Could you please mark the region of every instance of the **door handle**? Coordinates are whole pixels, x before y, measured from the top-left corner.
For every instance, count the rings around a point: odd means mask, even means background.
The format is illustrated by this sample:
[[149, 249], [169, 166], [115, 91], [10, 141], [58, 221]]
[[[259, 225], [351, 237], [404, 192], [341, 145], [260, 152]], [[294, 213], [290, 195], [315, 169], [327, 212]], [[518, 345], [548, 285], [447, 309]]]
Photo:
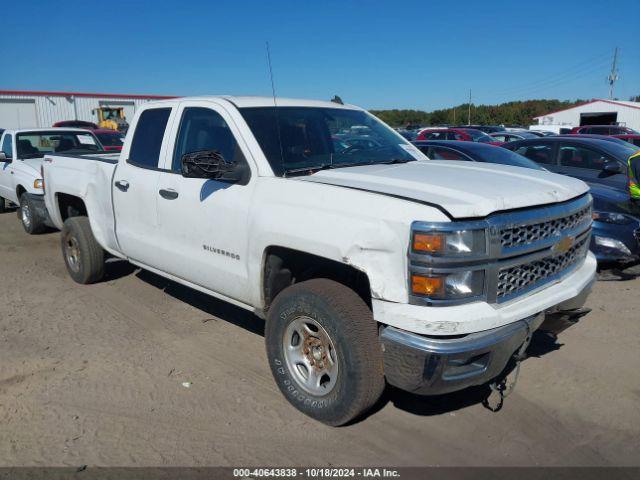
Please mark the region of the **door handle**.
[[159, 192], [160, 196], [165, 199], [169, 200], [173, 200], [177, 198], [178, 198], [179, 194], [178, 192], [172, 189], [160, 189]]
[[115, 182], [115, 186], [120, 190], [124, 192], [125, 192], [128, 190], [129, 186], [129, 182], [128, 182], [125, 180], [120, 180]]

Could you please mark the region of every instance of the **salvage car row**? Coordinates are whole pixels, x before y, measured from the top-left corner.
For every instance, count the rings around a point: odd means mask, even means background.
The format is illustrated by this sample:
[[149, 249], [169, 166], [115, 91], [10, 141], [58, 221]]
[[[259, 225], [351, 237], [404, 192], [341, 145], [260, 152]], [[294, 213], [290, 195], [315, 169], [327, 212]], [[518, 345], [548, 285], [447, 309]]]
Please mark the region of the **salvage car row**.
[[[255, 97], [195, 97], [147, 103], [134, 116], [120, 155], [94, 149], [84, 131], [70, 131], [78, 148], [60, 150], [61, 138], [48, 138], [47, 151], [28, 152], [26, 143], [12, 145], [13, 158], [3, 160], [3, 172], [23, 164], [36, 173], [29, 193], [42, 197], [51, 224], [61, 230], [61, 253], [70, 276], [81, 285], [102, 280], [107, 256], [113, 256], [248, 310], [265, 319], [266, 360], [283, 395], [295, 408], [328, 425], [343, 425], [362, 415], [376, 403], [387, 383], [417, 394], [436, 395], [490, 382], [496, 392], [504, 391], [506, 373], [520, 361], [535, 329], [559, 332], [557, 319], [579, 316], [595, 278], [596, 259], [589, 250], [594, 214], [589, 186], [579, 179], [537, 167], [525, 157], [491, 145], [493, 162], [429, 160], [420, 150], [432, 149], [431, 158], [447, 158], [433, 149], [460, 143], [413, 145], [366, 111], [351, 105], [313, 101]], [[19, 201], [17, 191], [3, 193], [4, 199]], [[15, 133], [15, 142], [26, 140]]]

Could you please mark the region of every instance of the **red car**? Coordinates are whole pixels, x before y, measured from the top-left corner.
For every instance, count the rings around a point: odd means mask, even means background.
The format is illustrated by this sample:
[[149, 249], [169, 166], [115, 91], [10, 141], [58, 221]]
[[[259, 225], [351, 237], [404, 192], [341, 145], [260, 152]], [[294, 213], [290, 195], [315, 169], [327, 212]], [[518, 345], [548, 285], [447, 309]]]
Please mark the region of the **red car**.
[[503, 142], [496, 141], [496, 140], [482, 131], [470, 128], [429, 128], [421, 130], [415, 141], [426, 140], [449, 140], [466, 141], [484, 143], [495, 145], [501, 145]]
[[616, 125], [585, 125], [572, 128], [570, 132], [572, 134], [588, 134], [611, 135], [638, 134], [639, 133], [630, 128], [622, 126]]
[[618, 135], [613, 135], [613, 137], [618, 138], [625, 141], [640, 147], [640, 134], [620, 134]]
[[124, 137], [126, 137], [122, 133], [114, 130], [106, 129], [97, 129], [92, 131], [96, 136], [102, 145], [105, 151], [111, 151], [118, 152], [122, 150]]

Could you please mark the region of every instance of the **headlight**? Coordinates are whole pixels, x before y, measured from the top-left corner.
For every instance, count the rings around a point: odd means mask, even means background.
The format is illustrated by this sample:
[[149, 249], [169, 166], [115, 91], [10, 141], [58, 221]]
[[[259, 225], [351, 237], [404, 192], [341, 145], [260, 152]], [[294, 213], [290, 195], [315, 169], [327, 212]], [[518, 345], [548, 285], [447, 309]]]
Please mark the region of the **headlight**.
[[619, 224], [621, 225], [628, 224], [634, 221], [633, 217], [624, 214], [611, 212], [598, 212], [594, 211], [592, 215], [593, 220], [613, 224]]
[[416, 232], [413, 235], [412, 248], [415, 253], [427, 254], [437, 256], [448, 256], [453, 257], [477, 255], [482, 255], [486, 253], [486, 239], [485, 230], [460, 230], [456, 231]]
[[33, 184], [34, 188], [37, 189], [42, 189], [43, 187], [43, 180], [41, 179], [36, 179]]
[[411, 288], [413, 294], [428, 297], [435, 300], [453, 300], [483, 295], [484, 287], [484, 270], [478, 270], [476, 271], [462, 271], [453, 273], [415, 274], [411, 274]]
[[595, 244], [600, 247], [607, 249], [616, 251], [621, 253], [625, 255], [633, 255], [629, 249], [625, 244], [618, 240], [613, 238], [605, 237], [595, 236]]

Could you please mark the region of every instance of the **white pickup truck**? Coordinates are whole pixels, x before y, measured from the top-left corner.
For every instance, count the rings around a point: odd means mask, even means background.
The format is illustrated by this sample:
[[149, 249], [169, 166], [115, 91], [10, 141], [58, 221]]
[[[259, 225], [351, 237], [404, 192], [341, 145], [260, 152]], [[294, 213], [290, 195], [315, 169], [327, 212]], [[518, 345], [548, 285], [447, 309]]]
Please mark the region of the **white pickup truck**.
[[94, 134], [86, 130], [65, 128], [50, 128], [44, 129], [5, 130], [0, 137], [0, 213], [6, 212], [9, 202], [19, 206], [18, 215], [26, 232], [32, 234], [43, 232], [47, 226], [51, 226], [44, 202], [41, 173], [42, 158], [48, 153], [83, 153], [101, 151], [102, 147]]
[[488, 382], [500, 375], [514, 353], [525, 345], [548, 311], [572, 311], [582, 306], [594, 280], [596, 261], [588, 249], [591, 226], [591, 200], [584, 182], [546, 172], [499, 165], [429, 160], [407, 141], [367, 112], [354, 106], [313, 101], [253, 97], [199, 97], [147, 103], [135, 115], [121, 155], [46, 156], [44, 161], [45, 201], [54, 224], [62, 230], [62, 252], [69, 274], [79, 283], [97, 282], [103, 276], [105, 252], [175, 281], [257, 313], [266, 320], [265, 336], [268, 362], [280, 390], [297, 409], [329, 425], [345, 424], [376, 403], [386, 382], [409, 391], [430, 396]]

